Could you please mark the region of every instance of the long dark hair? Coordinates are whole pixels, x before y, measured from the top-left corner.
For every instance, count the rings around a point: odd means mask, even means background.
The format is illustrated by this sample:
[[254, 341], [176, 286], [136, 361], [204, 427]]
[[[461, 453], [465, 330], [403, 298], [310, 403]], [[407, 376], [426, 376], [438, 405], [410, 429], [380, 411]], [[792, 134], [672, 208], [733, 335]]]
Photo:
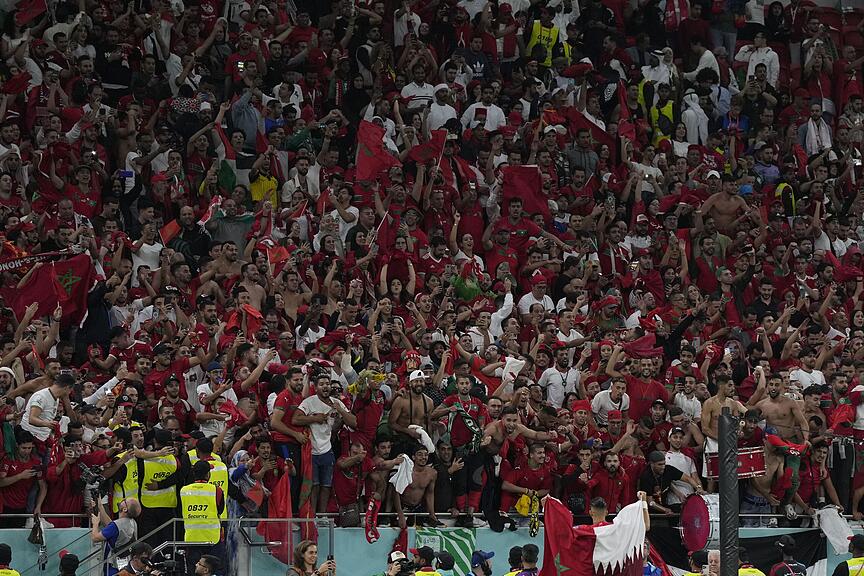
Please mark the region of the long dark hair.
[[309, 548], [313, 546], [318, 547], [316, 543], [310, 540], [303, 540], [297, 544], [294, 550], [293, 561], [292, 567], [300, 576], [304, 576], [306, 573], [306, 567], [304, 557]]

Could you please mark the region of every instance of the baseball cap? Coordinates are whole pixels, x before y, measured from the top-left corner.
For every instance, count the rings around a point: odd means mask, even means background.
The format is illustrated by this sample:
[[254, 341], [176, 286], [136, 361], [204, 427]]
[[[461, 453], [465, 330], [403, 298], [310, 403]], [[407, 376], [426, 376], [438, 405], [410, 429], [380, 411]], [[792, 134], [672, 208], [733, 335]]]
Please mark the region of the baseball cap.
[[714, 170], [710, 170], [706, 175], [706, 179], [712, 178], [712, 177], [720, 179], [720, 175], [718, 171]]
[[793, 536], [789, 534], [784, 534], [779, 538], [777, 542], [777, 546], [783, 549], [791, 549], [796, 546], [796, 542]]
[[446, 551], [442, 551], [436, 554], [438, 562], [438, 568], [445, 570], [453, 570], [455, 566], [455, 560], [451, 553]]
[[419, 548], [413, 548], [409, 550], [411, 554], [416, 555], [424, 561], [430, 564], [434, 561], [435, 557], [435, 551], [431, 547], [427, 546], [423, 546]]
[[475, 568], [481, 565], [485, 562], [494, 557], [495, 553], [491, 551], [489, 552], [485, 552], [481, 550], [473, 551], [471, 563], [472, 568]]
[[412, 371], [409, 378], [409, 382], [412, 381], [419, 379], [425, 379], [425, 375], [423, 371], [421, 370], [416, 370]]
[[864, 534], [855, 534], [849, 538], [850, 546], [857, 550], [864, 550]]
[[173, 351], [173, 347], [169, 344], [165, 343], [160, 343], [153, 348], [153, 352], [154, 356], [162, 354], [169, 353]]
[[116, 404], [118, 406], [135, 406], [130, 396], [124, 394], [118, 397]]
[[636, 218], [636, 222], [648, 222], [649, 220], [646, 214], [639, 214]]
[[670, 437], [674, 434], [679, 433], [683, 435], [685, 432], [683, 428], [679, 427], [672, 427], [667, 435]]
[[388, 557], [388, 563], [391, 564], [400, 560], [405, 560], [406, 558], [405, 554], [400, 551], [392, 551]]
[[215, 361], [211, 361], [207, 366], [207, 372], [213, 371], [216, 370], [220, 370], [223, 368], [221, 364], [219, 362]]

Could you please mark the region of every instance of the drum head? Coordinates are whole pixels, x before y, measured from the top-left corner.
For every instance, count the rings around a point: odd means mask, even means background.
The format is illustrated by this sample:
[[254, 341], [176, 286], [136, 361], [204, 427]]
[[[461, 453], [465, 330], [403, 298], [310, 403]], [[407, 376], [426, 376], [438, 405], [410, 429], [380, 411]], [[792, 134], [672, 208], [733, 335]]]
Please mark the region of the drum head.
[[703, 498], [697, 495], [691, 495], [685, 502], [682, 508], [680, 517], [681, 521], [680, 527], [681, 531], [682, 541], [688, 552], [705, 549], [710, 536], [711, 524], [708, 506]]

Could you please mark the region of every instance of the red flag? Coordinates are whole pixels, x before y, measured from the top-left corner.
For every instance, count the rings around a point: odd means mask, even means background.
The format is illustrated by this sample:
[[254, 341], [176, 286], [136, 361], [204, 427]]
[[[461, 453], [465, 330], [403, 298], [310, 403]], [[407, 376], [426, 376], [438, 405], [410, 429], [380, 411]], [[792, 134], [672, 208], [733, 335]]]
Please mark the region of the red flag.
[[596, 124], [590, 120], [574, 107], [569, 107], [567, 116], [571, 133], [575, 136], [578, 130], [585, 129], [589, 131], [594, 141], [609, 146], [610, 150], [614, 152], [615, 146], [615, 139]]
[[211, 199], [211, 201], [206, 211], [201, 217], [198, 222], [198, 224], [204, 225], [213, 217], [221, 205], [222, 197], [218, 195]]
[[69, 259], [44, 264], [33, 273], [27, 283], [20, 289], [11, 306], [18, 318], [22, 318], [27, 306], [35, 301], [39, 304], [35, 317], [51, 315], [59, 304], [63, 308], [63, 319], [79, 324], [87, 313], [87, 296], [95, 280], [95, 272], [91, 258], [84, 253]]
[[357, 181], [370, 181], [375, 179], [380, 172], [400, 163], [384, 146], [383, 139], [385, 132], [384, 128], [362, 119], [357, 133], [358, 147], [355, 173]]
[[[242, 306], [242, 310], [246, 312], [246, 334], [256, 334], [263, 323], [263, 316], [261, 312], [250, 305], [246, 304]], [[230, 313], [224, 330], [226, 333], [235, 328], [242, 329], [242, 315], [238, 309]]]
[[15, 14], [15, 22], [18, 26], [22, 26], [38, 17], [47, 11], [47, 5], [46, 0], [21, 0], [17, 6], [18, 10]]
[[311, 441], [307, 441], [302, 448], [301, 485], [298, 506], [298, 517], [308, 520], [301, 524], [301, 539], [317, 542], [318, 534], [314, 519], [315, 515], [313, 506], [311, 501], [312, 487], [312, 445]]
[[320, 194], [317, 200], [316, 205], [316, 212], [323, 217], [327, 209], [330, 198], [330, 188], [326, 187]]
[[431, 131], [429, 141], [413, 147], [408, 154], [408, 158], [420, 164], [424, 164], [432, 160], [436, 160], [442, 156], [448, 130], [437, 130]]
[[623, 81], [619, 81], [617, 90], [619, 103], [619, 112], [618, 133], [622, 138], [626, 138], [632, 142], [636, 142], [636, 131], [635, 126], [631, 119], [631, 114], [626, 99], [626, 87]]
[[176, 219], [170, 221], [166, 224], [160, 229], [160, 236], [162, 240], [163, 245], [167, 246], [169, 242], [180, 234], [181, 230], [180, 225]]
[[301, 217], [304, 213], [308, 204], [308, 200], [301, 203], [297, 208], [288, 215], [288, 218], [296, 219]]
[[271, 554], [282, 563], [290, 565], [293, 559], [293, 541], [290, 523], [287, 519], [293, 518], [290, 475], [284, 473], [273, 490], [268, 500], [268, 517], [272, 519], [282, 519], [282, 522], [259, 522], [256, 531], [268, 542], [278, 543], [269, 547]]
[[7, 94], [19, 94], [25, 91], [29, 84], [32, 77], [29, 72], [24, 71], [13, 76], [0, 86], [0, 92]]
[[520, 165], [503, 167], [503, 204], [506, 215], [510, 198], [520, 198], [523, 202], [523, 208], [528, 214], [541, 213], [547, 222], [550, 218], [547, 196], [543, 192], [541, 172], [536, 165]]
[[393, 249], [400, 224], [400, 216], [391, 216], [388, 211], [384, 216], [376, 231], [376, 237], [379, 248], [384, 252], [388, 252]]
[[550, 497], [544, 503], [544, 560], [540, 576], [555, 576], [568, 571], [570, 576], [641, 576], [643, 565], [642, 557], [645, 537], [645, 526], [641, 501], [626, 506], [617, 515], [613, 523], [604, 523], [596, 525], [584, 525], [574, 528], [572, 514], [567, 507], [558, 500]]

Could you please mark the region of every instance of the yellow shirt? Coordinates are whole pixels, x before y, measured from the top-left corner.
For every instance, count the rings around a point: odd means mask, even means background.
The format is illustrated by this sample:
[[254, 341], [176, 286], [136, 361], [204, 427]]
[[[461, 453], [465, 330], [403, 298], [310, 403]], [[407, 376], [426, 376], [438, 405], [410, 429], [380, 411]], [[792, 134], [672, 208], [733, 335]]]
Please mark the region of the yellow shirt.
[[254, 202], [270, 201], [271, 205], [275, 208], [278, 204], [276, 192], [278, 182], [274, 176], [266, 177], [262, 174], [259, 174], [257, 179], [249, 184], [250, 193]]

